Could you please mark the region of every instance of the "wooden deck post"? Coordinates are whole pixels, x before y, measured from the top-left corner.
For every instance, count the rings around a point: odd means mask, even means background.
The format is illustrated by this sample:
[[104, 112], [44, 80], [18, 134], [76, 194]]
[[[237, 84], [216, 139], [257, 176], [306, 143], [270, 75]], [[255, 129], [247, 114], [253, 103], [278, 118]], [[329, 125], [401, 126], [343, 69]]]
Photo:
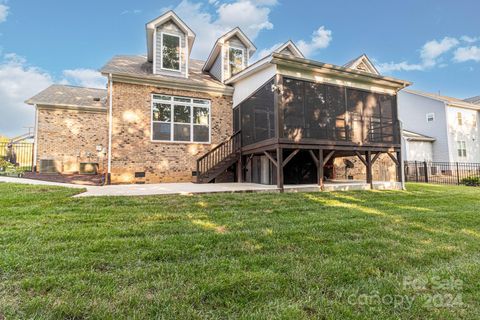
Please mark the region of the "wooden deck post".
[[367, 177], [367, 183], [369, 183], [372, 190], [373, 188], [373, 183], [372, 168], [372, 164], [371, 151], [367, 151], [365, 155], [366, 156], [366, 160], [367, 166], [366, 165]]
[[318, 183], [322, 191], [324, 190], [324, 162], [323, 149], [319, 149], [318, 152], [319, 152], [318, 157], [317, 173], [318, 177]]
[[238, 183], [242, 183], [243, 181], [243, 157], [241, 154], [237, 163], [237, 181]]
[[283, 168], [282, 163], [283, 165], [283, 156], [282, 152], [283, 152], [282, 148], [278, 147], [277, 147], [276, 151], [277, 155], [276, 159], [277, 165], [276, 164], [277, 174], [277, 186], [281, 193], [282, 192], [284, 191], [284, 183]]

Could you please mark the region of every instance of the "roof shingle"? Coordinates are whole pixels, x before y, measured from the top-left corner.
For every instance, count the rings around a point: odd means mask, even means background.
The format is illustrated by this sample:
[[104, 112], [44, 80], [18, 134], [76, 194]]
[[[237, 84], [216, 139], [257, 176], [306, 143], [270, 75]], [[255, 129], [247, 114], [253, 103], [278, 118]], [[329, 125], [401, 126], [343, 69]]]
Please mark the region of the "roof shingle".
[[63, 85], [52, 85], [46, 89], [26, 101], [27, 104], [35, 105], [61, 106], [68, 107], [83, 107], [106, 109], [107, 90], [101, 89], [87, 88]]
[[188, 78], [169, 76], [157, 74], [153, 74], [153, 64], [147, 61], [147, 57], [143, 56], [114, 56], [100, 71], [104, 74], [109, 74], [129, 76], [141, 79], [154, 80], [173, 81], [190, 85], [213, 88], [222, 90], [222, 89], [232, 88], [223, 84], [219, 81], [215, 79], [207, 73], [202, 71], [204, 61], [192, 59], [189, 60], [189, 73]]

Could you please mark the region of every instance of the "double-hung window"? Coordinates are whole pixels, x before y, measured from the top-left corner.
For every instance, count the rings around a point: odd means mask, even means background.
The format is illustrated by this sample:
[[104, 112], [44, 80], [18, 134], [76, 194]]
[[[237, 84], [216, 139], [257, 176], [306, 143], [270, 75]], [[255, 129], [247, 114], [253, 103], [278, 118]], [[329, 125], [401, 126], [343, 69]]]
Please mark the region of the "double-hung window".
[[460, 157], [465, 157], [467, 156], [466, 143], [465, 141], [457, 141], [458, 155]]
[[463, 113], [459, 112], [457, 114], [457, 122], [459, 126], [463, 125], [463, 119], [462, 114]]
[[244, 50], [240, 48], [230, 47], [229, 50], [229, 66], [230, 76], [232, 76], [243, 70], [244, 62]]
[[165, 33], [162, 33], [161, 41], [162, 39], [161, 65], [162, 69], [170, 70], [175, 71], [180, 71], [180, 42], [181, 40], [179, 36]]
[[210, 136], [211, 128], [210, 124], [211, 114], [211, 103], [209, 100], [161, 95], [153, 95], [152, 104], [152, 141], [179, 142], [210, 143]]

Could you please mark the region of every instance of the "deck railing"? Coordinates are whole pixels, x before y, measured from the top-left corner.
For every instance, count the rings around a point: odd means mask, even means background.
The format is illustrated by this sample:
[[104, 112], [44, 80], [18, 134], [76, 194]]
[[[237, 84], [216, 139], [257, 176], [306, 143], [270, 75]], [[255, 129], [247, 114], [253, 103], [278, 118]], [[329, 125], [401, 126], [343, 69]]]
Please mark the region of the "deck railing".
[[201, 157], [197, 161], [197, 178], [199, 178], [215, 167], [227, 158], [239, 152], [241, 148], [241, 133], [242, 132], [238, 131], [214, 148]]

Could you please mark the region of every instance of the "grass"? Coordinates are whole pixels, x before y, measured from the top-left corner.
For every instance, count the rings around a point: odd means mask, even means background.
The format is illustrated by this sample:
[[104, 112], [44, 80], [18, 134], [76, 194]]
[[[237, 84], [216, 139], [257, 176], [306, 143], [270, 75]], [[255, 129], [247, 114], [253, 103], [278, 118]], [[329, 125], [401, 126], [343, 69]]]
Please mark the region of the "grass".
[[0, 184], [0, 318], [71, 319], [151, 319], [242, 318], [246, 319], [301, 318], [348, 319], [437, 319], [480, 318], [480, 188], [410, 184], [407, 191], [276, 194], [228, 194], [185, 196], [71, 198], [78, 190], [50, 187]]

